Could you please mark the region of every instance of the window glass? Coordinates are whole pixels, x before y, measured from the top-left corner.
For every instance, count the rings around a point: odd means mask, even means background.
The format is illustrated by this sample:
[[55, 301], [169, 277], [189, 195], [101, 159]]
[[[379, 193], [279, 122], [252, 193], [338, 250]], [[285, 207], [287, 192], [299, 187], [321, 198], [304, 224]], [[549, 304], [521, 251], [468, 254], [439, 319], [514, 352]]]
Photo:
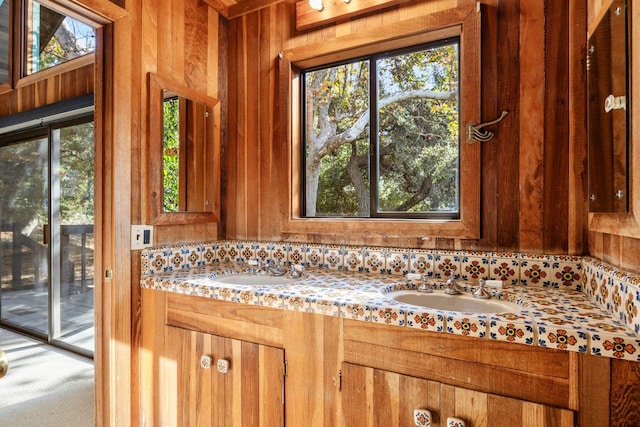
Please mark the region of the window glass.
[[459, 82], [459, 40], [455, 38], [384, 55], [374, 55], [351, 62], [304, 71], [303, 121], [304, 159], [304, 204], [306, 217], [386, 217], [459, 218]]
[[5, 84], [9, 82], [9, 45], [10, 23], [9, 0], [0, 0], [0, 85]]
[[43, 70], [95, 51], [95, 30], [90, 26], [75, 19], [52, 10], [34, 1], [29, 1], [27, 25], [26, 62], [26, 74], [29, 75]]

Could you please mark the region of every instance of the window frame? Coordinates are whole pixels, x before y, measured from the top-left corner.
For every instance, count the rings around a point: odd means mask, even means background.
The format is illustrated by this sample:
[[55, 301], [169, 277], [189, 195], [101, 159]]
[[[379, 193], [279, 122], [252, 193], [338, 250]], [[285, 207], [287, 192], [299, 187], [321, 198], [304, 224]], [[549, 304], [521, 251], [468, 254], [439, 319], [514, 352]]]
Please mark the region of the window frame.
[[[17, 51], [10, 59], [16, 62], [12, 67], [16, 79], [15, 88], [23, 87], [38, 81], [44, 80], [52, 76], [59, 75], [75, 69], [94, 64], [98, 47], [96, 43], [96, 51], [72, 59], [30, 74], [27, 71], [27, 56], [29, 21], [29, 0], [13, 0], [13, 3], [19, 3], [19, 7], [16, 6], [17, 12], [13, 12], [18, 24], [14, 26], [20, 30], [16, 34], [13, 44]], [[62, 6], [51, 0], [33, 0], [40, 4], [40, 5], [81, 22], [93, 28], [97, 33], [102, 24], [97, 20], [90, 19]]]
[[[416, 240], [418, 246], [424, 246], [424, 240], [442, 237], [451, 238], [480, 239], [480, 144], [466, 144], [466, 124], [480, 122], [480, 8], [474, 4], [431, 14], [428, 19], [399, 23], [396, 27], [404, 35], [391, 35], [393, 31], [371, 31], [367, 34], [348, 35], [336, 38], [319, 46], [304, 46], [284, 52], [281, 56], [279, 79], [281, 86], [285, 88], [280, 94], [287, 99], [281, 105], [280, 113], [288, 127], [284, 136], [289, 143], [290, 180], [288, 206], [283, 208], [283, 238], [289, 239], [304, 238], [316, 241], [335, 240], [334, 236], [349, 236], [349, 240], [355, 244], [399, 239], [405, 243], [407, 239]], [[369, 217], [365, 218], [349, 218], [303, 217], [301, 190], [302, 186], [302, 138], [300, 112], [301, 92], [301, 70], [339, 62], [371, 54], [415, 46], [451, 37], [460, 37], [460, 124], [460, 219], [418, 219]]]
[[[455, 45], [460, 52], [460, 36], [455, 36], [420, 44], [407, 46], [396, 49], [377, 52], [344, 61], [301, 70], [300, 86], [301, 100], [299, 106], [302, 118], [307, 117], [306, 104], [306, 86], [305, 77], [307, 73], [357, 62], [368, 62], [369, 66], [369, 129], [369, 185], [370, 211], [368, 215], [338, 216], [324, 215], [306, 216], [306, 173], [301, 174], [301, 206], [300, 217], [307, 218], [363, 219], [384, 218], [409, 219], [454, 220], [460, 219], [460, 178], [456, 176], [456, 184], [458, 208], [455, 212], [451, 211], [414, 212], [402, 211], [381, 210], [380, 203], [380, 148], [379, 127], [380, 119], [379, 96], [378, 61], [395, 56], [408, 55], [419, 52], [451, 45]], [[306, 127], [301, 119], [301, 172], [306, 171]], [[458, 93], [458, 108], [459, 132], [457, 169], [460, 167], [460, 154], [462, 141], [463, 128], [460, 118], [461, 107], [460, 102], [460, 93]], [[461, 67], [460, 55], [458, 55], [458, 75], [460, 75]]]

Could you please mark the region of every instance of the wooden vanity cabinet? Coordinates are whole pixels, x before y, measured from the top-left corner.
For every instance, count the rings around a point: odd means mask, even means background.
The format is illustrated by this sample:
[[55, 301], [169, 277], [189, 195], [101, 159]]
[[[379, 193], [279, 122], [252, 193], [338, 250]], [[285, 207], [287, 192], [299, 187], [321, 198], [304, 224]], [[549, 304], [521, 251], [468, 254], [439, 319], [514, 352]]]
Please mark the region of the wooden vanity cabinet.
[[166, 325], [166, 356], [163, 372], [162, 400], [165, 404], [163, 410], [163, 425], [220, 427], [239, 426], [271, 427], [284, 425], [284, 350], [277, 348], [198, 332]]
[[[146, 426], [226, 425], [308, 427], [413, 425], [413, 409], [429, 409], [437, 419], [433, 426], [445, 426], [447, 417], [455, 416], [468, 421], [467, 427], [500, 426], [622, 426], [637, 418], [640, 393], [640, 364], [533, 346], [378, 324], [278, 308], [272, 308], [143, 289], [140, 360], [140, 424]], [[216, 371], [219, 358], [229, 360], [230, 371], [225, 375]], [[212, 356], [211, 369], [200, 368], [202, 355]]]

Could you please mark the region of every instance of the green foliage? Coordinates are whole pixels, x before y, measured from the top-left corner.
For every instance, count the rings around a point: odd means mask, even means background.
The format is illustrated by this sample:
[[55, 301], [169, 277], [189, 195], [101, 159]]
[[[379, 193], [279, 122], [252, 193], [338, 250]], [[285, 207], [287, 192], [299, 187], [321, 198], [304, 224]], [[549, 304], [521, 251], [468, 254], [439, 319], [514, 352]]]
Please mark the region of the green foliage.
[[[377, 114], [378, 209], [383, 212], [410, 212], [421, 213], [458, 211], [459, 139], [458, 98], [458, 56], [456, 43], [433, 48], [374, 59], [378, 83], [379, 101], [417, 90], [420, 95], [404, 97], [381, 108]], [[329, 216], [366, 216], [370, 215], [368, 203], [370, 196], [369, 126], [364, 127], [354, 140], [332, 145], [330, 150], [322, 152], [320, 148], [346, 131], [355, 129], [356, 122], [367, 113], [369, 106], [369, 61], [360, 61], [306, 73], [307, 108], [312, 108], [313, 125], [307, 128], [306, 150], [309, 178], [315, 155], [320, 159], [320, 171], [318, 181], [316, 215]], [[429, 93], [446, 94], [437, 98]]]
[[61, 224], [93, 224], [94, 211], [94, 127], [93, 121], [60, 129], [60, 153], [61, 219]]
[[163, 195], [164, 211], [169, 212], [177, 212], [179, 208], [178, 190], [179, 162], [179, 101], [177, 97], [165, 99], [163, 103]]

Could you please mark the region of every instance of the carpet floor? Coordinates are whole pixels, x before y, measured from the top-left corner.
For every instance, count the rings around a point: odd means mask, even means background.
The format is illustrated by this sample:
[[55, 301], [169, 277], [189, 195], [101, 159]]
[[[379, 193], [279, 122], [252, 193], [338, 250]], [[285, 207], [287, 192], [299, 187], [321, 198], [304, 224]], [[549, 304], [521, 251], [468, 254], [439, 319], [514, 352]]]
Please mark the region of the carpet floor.
[[93, 360], [31, 339], [4, 329], [0, 329], [0, 348], [6, 352], [9, 360], [9, 369], [5, 377], [0, 379], [0, 427], [28, 427], [35, 426], [62, 427], [90, 427], [95, 425], [94, 410], [94, 377]]

